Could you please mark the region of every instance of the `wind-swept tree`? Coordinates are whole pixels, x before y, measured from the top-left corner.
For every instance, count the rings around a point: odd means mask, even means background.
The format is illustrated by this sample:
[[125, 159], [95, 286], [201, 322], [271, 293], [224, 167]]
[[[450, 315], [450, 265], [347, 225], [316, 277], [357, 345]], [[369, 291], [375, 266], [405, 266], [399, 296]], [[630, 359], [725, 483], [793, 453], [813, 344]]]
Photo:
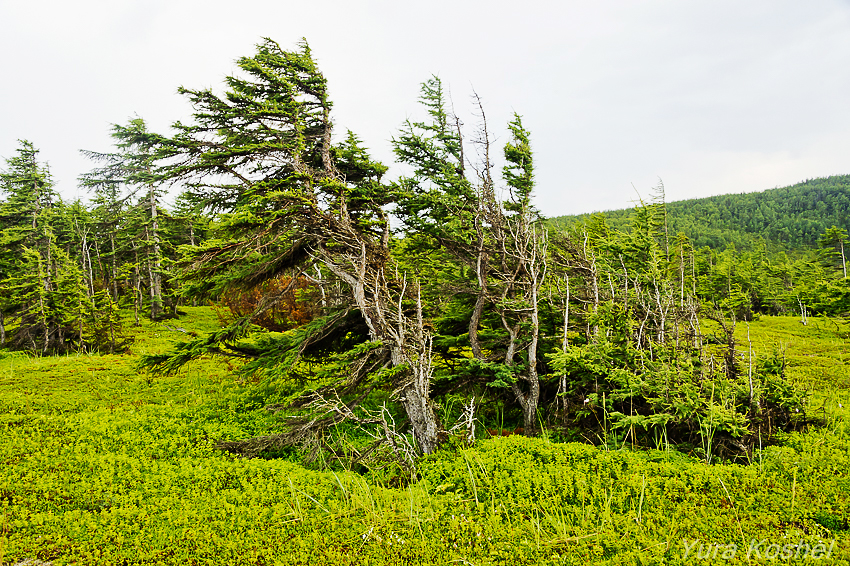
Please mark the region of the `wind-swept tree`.
[[524, 429], [529, 435], [537, 432], [538, 406], [540, 395], [540, 378], [538, 364], [540, 340], [542, 289], [547, 276], [547, 249], [546, 234], [541, 224], [539, 214], [531, 202], [534, 185], [533, 160], [528, 131], [522, 125], [521, 117], [517, 113], [508, 125], [512, 137], [504, 149], [506, 164], [503, 169], [503, 175], [511, 196], [503, 205], [505, 210], [503, 225], [493, 231], [496, 236], [497, 250], [502, 250], [501, 269], [502, 290], [501, 299], [497, 306], [509, 338], [504, 363], [510, 367], [519, 366], [523, 368], [511, 383], [511, 388], [523, 411]]
[[[393, 144], [399, 160], [413, 168], [413, 175], [400, 181], [395, 214], [402, 220], [408, 244], [404, 251], [416, 254], [416, 264], [428, 266], [437, 258], [445, 258], [438, 277], [432, 277], [430, 307], [438, 331], [441, 357], [452, 369], [454, 382], [476, 383], [483, 376], [487, 385], [509, 389], [522, 410], [525, 434], [536, 434], [540, 390], [538, 349], [540, 334], [540, 294], [546, 271], [545, 235], [531, 201], [533, 186], [533, 165], [529, 136], [517, 114], [508, 126], [512, 137], [503, 150], [507, 164], [502, 171], [509, 198], [501, 200], [492, 174], [491, 139], [482, 103], [476, 95], [474, 99], [481, 126], [473, 143], [479, 158], [466, 168], [461, 122], [447, 111], [440, 79], [434, 77], [423, 84], [421, 100], [431, 120], [421, 122], [407, 121]], [[467, 176], [468, 168], [475, 174], [472, 181]]]
[[192, 251], [181, 263], [185, 282], [193, 292], [214, 295], [232, 289], [251, 289], [286, 272], [293, 285], [318, 265], [323, 279], [335, 278], [348, 288], [347, 299], [299, 333], [289, 334], [260, 348], [240, 349], [238, 342], [248, 332], [251, 321], [284, 297], [290, 286], [265, 296], [253, 313], [211, 336], [184, 344], [169, 355], [146, 358], [151, 370], [173, 371], [190, 358], [205, 352], [237, 353], [255, 358], [255, 367], [295, 367], [312, 345], [338, 332], [342, 325], [354, 323], [364, 329], [366, 341], [356, 345], [350, 374], [337, 391], [352, 391], [368, 382], [383, 381], [392, 386], [412, 425], [415, 438], [422, 452], [430, 453], [437, 447], [439, 426], [430, 396], [430, 340], [423, 324], [418, 287], [411, 274], [397, 273], [390, 256], [390, 227], [383, 209], [390, 195], [379, 183], [386, 168], [371, 160], [352, 135], [339, 145], [333, 144], [327, 83], [316, 65], [305, 42], [295, 51], [286, 51], [268, 38], [258, 46], [256, 55], [237, 60], [243, 75], [226, 78], [228, 92], [222, 97], [209, 90], [179, 89], [196, 108], [191, 124], [176, 123], [174, 137], [156, 139], [161, 180], [183, 180], [190, 189], [190, 200], [219, 216], [213, 239]]

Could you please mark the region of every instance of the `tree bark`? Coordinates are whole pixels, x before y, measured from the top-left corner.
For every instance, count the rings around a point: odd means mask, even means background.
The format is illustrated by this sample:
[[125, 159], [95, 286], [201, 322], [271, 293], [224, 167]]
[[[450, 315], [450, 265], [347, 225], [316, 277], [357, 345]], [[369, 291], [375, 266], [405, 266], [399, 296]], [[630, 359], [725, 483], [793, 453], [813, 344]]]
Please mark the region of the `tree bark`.
[[134, 247], [135, 260], [133, 272], [134, 309], [135, 326], [140, 326], [140, 321], [141, 299], [142, 295], [140, 286], [141, 284], [140, 278], [139, 259], [138, 248]]
[[478, 283], [478, 292], [475, 305], [470, 319], [468, 331], [472, 353], [475, 359], [480, 359], [483, 357], [478, 332], [481, 317], [486, 300], [487, 292], [487, 279], [486, 275], [488, 267], [488, 258], [485, 248], [485, 240], [479, 206], [479, 214], [476, 220], [476, 229], [478, 236], [478, 248], [476, 262], [476, 275]]
[[111, 288], [113, 301], [118, 302], [118, 276], [116, 255], [114, 233], [110, 231], [111, 257], [112, 283]]
[[[323, 254], [323, 263], [328, 269], [351, 287], [354, 301], [364, 318], [372, 340], [386, 344], [390, 349], [390, 359], [394, 367], [407, 366], [407, 376], [397, 390], [399, 398], [412, 425], [414, 436], [421, 451], [426, 454], [434, 453], [439, 443], [440, 426], [430, 396], [431, 363], [430, 340], [425, 331], [420, 297], [417, 292], [417, 320], [411, 321], [403, 312], [402, 303], [407, 287], [406, 279], [402, 283], [402, 288], [397, 300], [393, 300], [383, 273], [383, 262], [370, 252], [365, 242], [361, 240], [359, 257], [349, 256], [347, 263], [354, 269], [347, 269], [340, 266], [329, 253]], [[391, 305], [396, 309], [391, 313]], [[382, 252], [379, 257], [386, 257]]]
[[151, 302], [151, 320], [159, 318], [162, 313], [161, 272], [161, 256], [159, 241], [157, 211], [157, 202], [154, 188], [151, 184], [149, 188], [149, 198], [151, 221], [151, 225], [149, 239], [152, 243], [153, 252], [151, 260], [149, 262], [149, 267]]

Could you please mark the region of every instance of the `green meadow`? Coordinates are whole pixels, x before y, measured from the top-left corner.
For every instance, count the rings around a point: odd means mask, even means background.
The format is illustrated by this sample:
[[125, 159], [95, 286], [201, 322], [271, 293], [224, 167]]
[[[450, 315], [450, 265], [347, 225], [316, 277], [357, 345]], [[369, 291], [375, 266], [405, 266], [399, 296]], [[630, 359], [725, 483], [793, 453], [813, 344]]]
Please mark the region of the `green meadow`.
[[203, 359], [190, 363], [177, 377], [153, 378], [134, 369], [140, 355], [167, 351], [172, 341], [216, 328], [219, 321], [211, 308], [188, 308], [180, 320], [142, 323], [129, 350], [121, 354], [32, 357], [18, 353], [0, 353], [0, 565], [17, 564], [277, 564], [655, 564], [752, 563], [850, 564], [850, 348], [850, 324], [813, 317], [805, 327], [794, 317], [764, 317], [735, 329], [740, 351], [766, 355], [776, 349], [785, 357], [788, 377], [809, 392], [807, 430], [781, 435], [780, 442], [753, 453], [748, 463], [704, 463], [699, 457], [668, 446], [646, 449], [557, 442], [555, 436], [487, 438], [486, 428], [497, 423], [479, 422], [477, 442], [471, 448], [454, 441], [418, 463], [416, 482], [401, 482], [385, 471], [302, 465], [296, 451], [263, 458], [244, 458], [215, 448], [218, 442], [267, 434], [279, 429], [284, 418], [263, 408], [283, 395], [262, 382], [239, 380], [227, 360]]

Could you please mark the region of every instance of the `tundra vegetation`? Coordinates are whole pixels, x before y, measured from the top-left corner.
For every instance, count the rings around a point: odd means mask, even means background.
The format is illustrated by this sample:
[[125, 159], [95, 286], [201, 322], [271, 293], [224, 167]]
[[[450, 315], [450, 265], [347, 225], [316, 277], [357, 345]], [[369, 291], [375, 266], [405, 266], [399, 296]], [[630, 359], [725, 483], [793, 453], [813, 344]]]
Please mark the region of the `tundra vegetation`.
[[[290, 52], [265, 39], [219, 92], [181, 88], [195, 112], [168, 135], [151, 132], [140, 117], [113, 128], [113, 152], [86, 151], [94, 166], [79, 182], [93, 194], [88, 204], [60, 200], [33, 144], [23, 141], [0, 175], [0, 334], [2, 565], [31, 558], [59, 563], [448, 563], [682, 563], [739, 548], [732, 561], [761, 560], [768, 548], [803, 550], [830, 543], [830, 561], [850, 558], [846, 341], [850, 334], [844, 227], [850, 187], [844, 176], [741, 197], [737, 203], [701, 216], [666, 202], [663, 184], [631, 211], [547, 220], [533, 207], [534, 169], [531, 135], [517, 113], [497, 137], [477, 94], [471, 99], [478, 122], [471, 135], [449, 107], [439, 77], [422, 83], [422, 120], [408, 119], [393, 139], [394, 154], [408, 175], [390, 181], [354, 133], [335, 134], [326, 83], [305, 42]], [[777, 236], [749, 219], [753, 201], [763, 217], [792, 227]], [[169, 186], [181, 191], [172, 208], [161, 205]], [[821, 199], [794, 199], [815, 189]], [[710, 231], [735, 222], [738, 230]]]

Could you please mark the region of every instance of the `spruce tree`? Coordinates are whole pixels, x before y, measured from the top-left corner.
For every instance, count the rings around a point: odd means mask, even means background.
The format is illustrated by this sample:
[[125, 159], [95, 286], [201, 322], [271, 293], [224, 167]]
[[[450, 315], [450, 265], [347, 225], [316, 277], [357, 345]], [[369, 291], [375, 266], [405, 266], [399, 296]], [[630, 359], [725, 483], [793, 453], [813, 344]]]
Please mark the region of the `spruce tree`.
[[54, 289], [54, 262], [55, 238], [51, 224], [52, 208], [57, 199], [49, 173], [38, 161], [38, 151], [30, 141], [21, 140], [17, 155], [7, 160], [7, 170], [0, 174], [0, 186], [7, 197], [0, 207], [0, 246], [2, 277], [2, 310], [4, 327], [14, 320], [18, 324], [8, 339], [12, 347], [27, 348], [40, 353], [47, 352], [58, 338], [50, 306], [50, 295]]
[[[318, 266], [323, 280], [332, 278], [348, 288], [347, 298], [334, 305], [294, 343], [290, 335], [263, 351], [252, 350], [260, 365], [281, 367], [275, 360], [296, 359], [308, 352], [311, 344], [330, 336], [365, 336], [366, 343], [348, 345], [359, 369], [339, 386], [349, 393], [375, 379], [394, 390], [411, 423], [418, 447], [428, 454], [437, 447], [439, 425], [430, 396], [430, 341], [417, 305], [418, 285], [391, 264], [389, 223], [383, 207], [389, 203], [390, 193], [379, 186], [385, 167], [372, 161], [352, 135], [343, 144], [332, 144], [330, 110], [326, 83], [305, 42], [295, 51], [285, 51], [272, 40], [264, 40], [254, 56], [237, 61], [243, 75], [227, 77], [228, 92], [222, 97], [208, 90], [180, 89], [196, 109], [192, 123], [175, 123], [176, 135], [157, 140], [161, 180], [183, 180], [191, 190], [191, 201], [218, 216], [214, 238], [188, 254], [182, 262], [183, 280], [195, 292], [215, 296], [228, 290], [253, 289], [282, 274], [290, 272], [293, 285]], [[248, 332], [251, 320], [284, 297], [288, 288], [264, 298], [253, 314], [212, 336], [183, 345], [168, 356], [148, 357], [145, 362], [152, 369], [170, 372], [192, 357], [210, 351], [221, 353], [237, 347], [236, 342]], [[351, 325], [351, 313], [359, 316], [358, 331], [339, 333], [344, 325]], [[140, 133], [127, 139], [131, 143], [152, 139]]]
[[[127, 213], [132, 217], [134, 223], [129, 261], [134, 267], [133, 289], [134, 301], [138, 309], [142, 300], [142, 281], [146, 282], [148, 311], [151, 319], [159, 319], [163, 314], [163, 290], [165, 270], [162, 250], [163, 242], [160, 226], [162, 211], [160, 204], [161, 192], [153, 176], [154, 158], [153, 145], [159, 137], [148, 131], [146, 123], [140, 118], [133, 118], [125, 125], [113, 125], [112, 134], [117, 151], [113, 153], [82, 152], [101, 166], [80, 177], [80, 185], [94, 190], [102, 225], [109, 235], [112, 264], [112, 292], [117, 301], [118, 255], [117, 230], [120, 214]], [[132, 201], [135, 206], [128, 206]]]

